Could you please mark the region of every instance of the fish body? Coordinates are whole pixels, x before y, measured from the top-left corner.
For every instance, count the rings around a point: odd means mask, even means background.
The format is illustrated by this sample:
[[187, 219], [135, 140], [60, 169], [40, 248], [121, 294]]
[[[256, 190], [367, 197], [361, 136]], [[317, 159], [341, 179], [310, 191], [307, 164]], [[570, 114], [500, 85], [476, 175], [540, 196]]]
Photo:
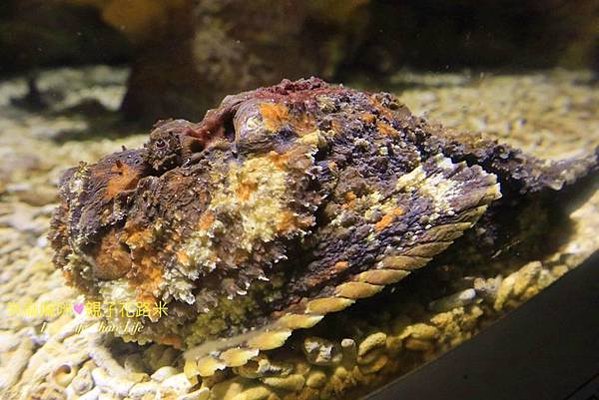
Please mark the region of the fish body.
[[221, 368], [242, 366], [261, 351], [281, 347], [294, 330], [313, 327], [329, 313], [337, 312], [392, 285], [430, 263], [475, 225], [484, 227], [471, 236], [496, 254], [518, 228], [503, 222], [501, 213], [536, 199], [544, 205], [557, 193], [597, 173], [597, 154], [552, 163], [526, 155], [520, 151], [475, 134], [453, 133], [415, 116], [391, 94], [358, 91], [311, 78], [229, 96], [200, 123], [177, 120], [157, 123], [144, 148], [117, 152], [91, 164], [83, 164], [66, 172], [61, 182], [61, 203], [53, 218], [50, 240], [56, 252], [54, 260], [69, 282], [91, 299], [107, 304], [127, 304], [129, 314], [114, 312], [108, 318], [117, 326], [124, 326], [133, 312], [144, 327], [138, 332], [121, 334], [126, 341], [166, 343], [185, 350], [187, 359], [196, 360], [201, 374], [208, 377]]

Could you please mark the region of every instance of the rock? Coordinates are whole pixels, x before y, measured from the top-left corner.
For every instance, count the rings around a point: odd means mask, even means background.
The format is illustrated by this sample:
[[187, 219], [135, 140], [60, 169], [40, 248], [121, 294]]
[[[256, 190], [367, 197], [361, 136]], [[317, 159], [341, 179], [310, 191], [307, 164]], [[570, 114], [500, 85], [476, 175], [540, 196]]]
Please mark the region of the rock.
[[357, 362], [359, 365], [363, 365], [372, 364], [383, 352], [385, 348], [387, 337], [385, 333], [381, 332], [377, 332], [366, 337], [360, 344], [358, 348], [358, 355]]
[[31, 399], [58, 400], [66, 400], [66, 394], [63, 388], [55, 384], [44, 382], [33, 390], [29, 395], [30, 400]]
[[67, 364], [63, 364], [56, 369], [52, 374], [53, 379], [55, 383], [62, 387], [66, 387], [72, 382], [78, 371], [78, 367]]
[[186, 376], [191, 382], [196, 382], [197, 384], [197, 377], [200, 373], [199, 369], [198, 368], [197, 362], [190, 360], [186, 360], [183, 369]]
[[294, 367], [292, 363], [272, 362], [266, 355], [261, 354], [253, 359], [245, 365], [235, 368], [235, 372], [241, 376], [252, 379], [264, 377], [284, 377], [289, 375], [293, 371]]
[[158, 382], [162, 382], [171, 377], [175, 375], [179, 372], [176, 368], [169, 366], [164, 366], [155, 371], [151, 376], [151, 379], [156, 381]]
[[314, 337], [307, 337], [303, 342], [302, 349], [306, 355], [308, 361], [312, 364], [320, 366], [326, 366], [333, 365], [340, 362], [343, 356], [339, 345], [331, 341], [322, 338]]
[[123, 396], [127, 395], [129, 391], [133, 386], [136, 383], [123, 377], [115, 377], [109, 376], [105, 370], [99, 367], [95, 368], [91, 371], [91, 374], [95, 384], [100, 387], [115, 393], [119, 395]]
[[73, 389], [76, 394], [81, 395], [88, 392], [94, 388], [94, 382], [89, 368], [81, 368], [77, 373], [70, 385]]
[[128, 395], [132, 400], [141, 400], [148, 397], [155, 397], [159, 390], [159, 386], [155, 381], [145, 382], [137, 383], [130, 388]]
[[173, 390], [177, 393], [183, 393], [188, 392], [190, 388], [191, 390], [192, 384], [184, 373], [178, 373], [163, 380], [161, 384], [161, 388]]
[[346, 338], [341, 341], [342, 352], [343, 354], [343, 363], [348, 366], [355, 364], [357, 360], [357, 355], [358, 353], [357, 346], [354, 340], [350, 338]]
[[20, 149], [6, 153], [3, 153], [0, 148], [0, 155], [2, 155], [2, 159], [0, 159], [0, 181], [3, 181], [4, 191], [9, 186], [9, 182], [13, 179], [21, 180], [33, 173], [40, 172], [47, 168], [47, 161], [42, 159], [39, 154], [27, 152]]
[[502, 280], [501, 284], [497, 292], [497, 295], [494, 304], [494, 309], [498, 311], [502, 310], [508, 301], [511, 299], [513, 290], [516, 280], [516, 274], [512, 274]]
[[502, 279], [499, 275], [498, 277], [485, 279], [483, 278], [476, 278], [474, 281], [474, 288], [479, 296], [480, 295], [486, 302], [492, 304], [495, 302], [496, 297], [501, 284]]
[[296, 392], [302, 389], [306, 381], [306, 379], [301, 375], [297, 374], [293, 374], [286, 377], [272, 377], [262, 378], [262, 382], [267, 385], [273, 388]]
[[386, 347], [387, 351], [391, 356], [395, 356], [400, 353], [403, 347], [403, 341], [401, 338], [394, 336], [388, 336], [386, 342]]
[[408, 317], [407, 316], [402, 314], [394, 319], [392, 323], [391, 330], [392, 334], [397, 335], [399, 335], [404, 332], [407, 327], [411, 324], [412, 324], [412, 320]]
[[98, 400], [101, 393], [101, 389], [99, 387], [95, 387], [95, 388], [88, 392], [87, 392], [79, 397], [79, 400]]
[[433, 343], [430, 342], [425, 340], [412, 338], [409, 338], [405, 340], [405, 348], [409, 350], [422, 352], [426, 352], [432, 350], [434, 347]]
[[358, 348], [358, 357], [363, 357], [373, 350], [384, 346], [386, 342], [387, 336], [384, 332], [377, 332], [366, 337], [360, 344]]
[[163, 367], [168, 367], [172, 366], [177, 355], [176, 351], [172, 348], [162, 345], [154, 344], [149, 347], [144, 353], [144, 360], [149, 367], [153, 370], [157, 370]]
[[318, 370], [311, 372], [308, 376], [306, 383], [307, 386], [313, 388], [319, 388], [323, 387], [326, 383], [327, 379], [327, 375], [322, 371], [321, 370]]
[[57, 191], [55, 187], [50, 187], [49, 185], [31, 184], [10, 184], [6, 189], [8, 193], [15, 194], [19, 200], [29, 205], [36, 207], [43, 206], [48, 204], [57, 202], [58, 198], [57, 195]]
[[16, 203], [11, 212], [7, 213], [7, 215], [0, 215], [0, 226], [4, 225], [9, 226], [23, 233], [34, 235], [40, 235], [45, 231], [47, 224], [43, 221], [37, 218], [40, 214], [41, 209], [34, 207], [28, 206], [21, 203]]
[[222, 400], [261, 400], [270, 399], [273, 393], [271, 390], [263, 386], [257, 386], [245, 390], [231, 398], [225, 398]]
[[123, 362], [124, 369], [130, 373], [137, 373], [145, 371], [146, 367], [142, 355], [138, 353], [134, 353], [136, 354], [131, 354], [126, 356]]
[[561, 277], [566, 274], [569, 270], [568, 266], [561, 264], [563, 265], [558, 265], [554, 266], [551, 270], [551, 272], [556, 279], [557, 279]]
[[514, 280], [513, 293], [514, 295], [520, 297], [525, 293], [526, 289], [530, 287], [539, 276], [542, 270], [542, 263], [538, 262], [532, 262], [528, 264], [523, 267], [517, 272], [515, 282]]
[[210, 397], [210, 390], [207, 388], [201, 388], [199, 389], [194, 391], [186, 394], [184, 394], [178, 397], [177, 400], [208, 400]]
[[410, 325], [404, 329], [399, 336], [402, 340], [409, 337], [420, 340], [433, 340], [439, 337], [440, 332], [438, 328], [427, 324], [421, 323]]
[[[223, 382], [218, 383], [213, 386], [211, 390], [211, 394], [212, 398], [217, 399], [228, 400], [237, 399], [237, 396], [241, 394], [245, 389], [243, 384], [240, 379], [230, 379]], [[270, 392], [268, 389], [264, 388], [266, 391]], [[240, 397], [239, 400], [243, 399], [243, 397]]]
[[304, 360], [299, 360], [294, 363], [294, 372], [303, 376], [307, 376], [308, 374], [312, 369], [312, 365]]
[[57, 118], [50, 124], [33, 127], [31, 131], [34, 137], [41, 139], [52, 140], [59, 142], [67, 139], [80, 138], [85, 137], [86, 134], [90, 129], [89, 123], [83, 120], [68, 118]]
[[366, 374], [373, 374], [379, 371], [386, 366], [389, 360], [388, 356], [384, 354], [381, 354], [368, 363], [362, 364], [360, 366], [360, 371]]
[[429, 309], [435, 312], [443, 312], [448, 311], [454, 308], [460, 307], [475, 303], [477, 300], [476, 296], [476, 292], [474, 289], [470, 288], [454, 294], [434, 301], [429, 304]]

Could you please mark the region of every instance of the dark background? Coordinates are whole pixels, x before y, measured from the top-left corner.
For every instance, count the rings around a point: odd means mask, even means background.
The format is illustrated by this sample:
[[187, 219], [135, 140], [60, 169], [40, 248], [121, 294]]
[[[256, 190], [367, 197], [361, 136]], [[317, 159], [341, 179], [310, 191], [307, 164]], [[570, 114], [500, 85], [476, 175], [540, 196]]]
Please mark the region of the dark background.
[[599, 3], [595, 0], [462, 0], [450, 1], [428, 0], [308, 0], [304, 1], [228, 0], [3, 0], [0, 4], [0, 78], [23, 73], [35, 74], [36, 69], [55, 66], [101, 63], [132, 66], [128, 90], [121, 109], [126, 117], [149, 121], [171, 116], [200, 119], [206, 109], [215, 106], [225, 95], [278, 81], [316, 75], [335, 81], [362, 79], [382, 83], [392, 74], [403, 68], [431, 71], [457, 71], [465, 69], [503, 71], [517, 71], [558, 67], [599, 69]]

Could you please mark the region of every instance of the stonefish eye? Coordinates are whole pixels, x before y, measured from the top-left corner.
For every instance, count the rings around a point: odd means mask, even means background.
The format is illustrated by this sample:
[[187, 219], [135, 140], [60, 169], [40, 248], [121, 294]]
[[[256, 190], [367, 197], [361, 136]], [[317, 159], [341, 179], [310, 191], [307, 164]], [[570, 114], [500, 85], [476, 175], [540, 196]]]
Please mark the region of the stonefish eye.
[[158, 139], [155, 144], [156, 148], [159, 149], [164, 149], [166, 146], [166, 142], [162, 139]]

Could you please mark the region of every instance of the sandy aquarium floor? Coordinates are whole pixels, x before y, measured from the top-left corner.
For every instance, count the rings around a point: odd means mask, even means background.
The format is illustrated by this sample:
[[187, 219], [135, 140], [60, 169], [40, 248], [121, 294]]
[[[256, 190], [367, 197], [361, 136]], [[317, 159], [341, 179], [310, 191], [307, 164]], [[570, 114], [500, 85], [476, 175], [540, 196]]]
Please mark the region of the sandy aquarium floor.
[[[64, 68], [42, 72], [38, 78], [39, 98], [27, 98], [27, 80], [23, 77], [0, 82], [0, 399], [207, 399], [248, 400], [353, 398], [434, 358], [467, 339], [562, 276], [599, 248], [599, 192], [571, 214], [573, 234], [554, 254], [522, 265], [485, 265], [474, 271], [455, 271], [443, 296], [414, 286], [414, 292], [387, 294], [385, 308], [374, 317], [365, 304], [328, 318], [314, 328], [294, 334], [285, 348], [262, 355], [246, 366], [220, 372], [208, 379], [201, 380], [193, 363], [185, 363], [179, 351], [165, 346], [125, 343], [99, 330], [98, 321], [73, 308], [85, 300], [64, 284], [61, 274], [54, 269], [46, 236], [51, 214], [57, 201], [56, 187], [61, 171], [82, 161], [93, 161], [122, 147], [138, 147], [145, 139], [144, 133], [123, 125], [115, 111], [123, 95], [127, 70], [100, 66], [75, 69]], [[403, 72], [393, 78], [387, 91], [396, 91], [413, 112], [457, 130], [480, 131], [545, 158], [565, 158], [599, 145], [599, 92], [586, 72], [568, 72], [555, 70], [521, 75], [422, 74]], [[441, 272], [426, 277], [442, 281]]]

